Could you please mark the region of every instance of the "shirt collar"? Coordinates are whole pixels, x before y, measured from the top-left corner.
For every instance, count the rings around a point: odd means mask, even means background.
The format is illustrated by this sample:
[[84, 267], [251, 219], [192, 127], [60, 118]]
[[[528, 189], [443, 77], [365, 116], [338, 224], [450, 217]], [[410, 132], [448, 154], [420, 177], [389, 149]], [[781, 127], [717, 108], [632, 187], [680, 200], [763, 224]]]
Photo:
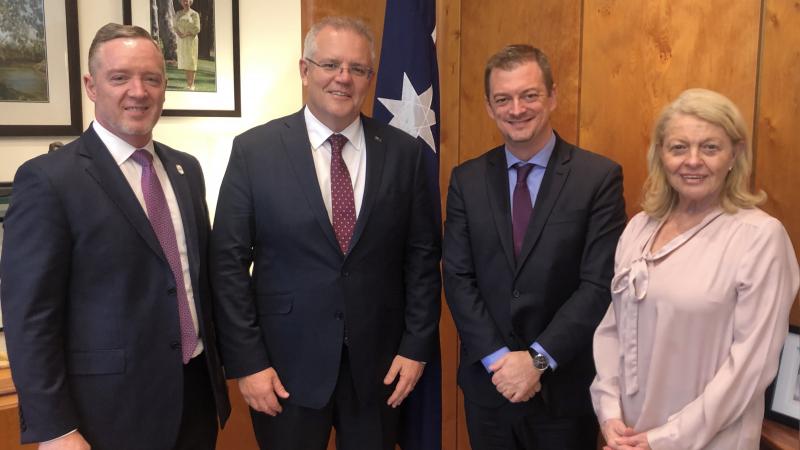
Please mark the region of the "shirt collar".
[[[304, 116], [310, 142], [313, 150], [319, 149], [334, 132], [316, 118], [307, 106], [304, 109]], [[347, 127], [339, 133], [345, 136], [352, 145], [357, 151], [361, 150], [364, 146], [363, 134], [362, 129], [362, 124], [359, 116]]]
[[515, 156], [507, 149], [505, 149], [505, 153], [507, 164], [507, 168], [510, 169], [518, 163], [530, 163], [543, 168], [546, 168], [554, 149], [556, 141], [555, 134], [551, 132], [551, 136], [547, 143], [533, 157], [526, 161], [521, 160]]
[[144, 147], [134, 147], [105, 128], [96, 120], [92, 122], [92, 126], [95, 132], [111, 154], [117, 164], [121, 165], [130, 158], [130, 157], [137, 149], [142, 148], [148, 151], [155, 156], [154, 145], [152, 138]]

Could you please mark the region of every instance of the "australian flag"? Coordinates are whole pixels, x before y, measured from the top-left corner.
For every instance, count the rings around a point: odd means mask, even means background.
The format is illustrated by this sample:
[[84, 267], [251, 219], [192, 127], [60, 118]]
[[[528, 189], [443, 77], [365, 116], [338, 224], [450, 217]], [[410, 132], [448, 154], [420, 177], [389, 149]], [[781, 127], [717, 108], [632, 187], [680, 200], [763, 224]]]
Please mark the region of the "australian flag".
[[[420, 140], [425, 150], [428, 180], [438, 223], [441, 224], [441, 209], [439, 187], [439, 97], [438, 70], [435, 43], [435, 0], [387, 0], [374, 107], [374, 118], [403, 130]], [[421, 378], [415, 388], [404, 403], [398, 437], [398, 443], [403, 450], [432, 450], [441, 449], [441, 364], [438, 344], [437, 350], [432, 360], [428, 362]]]

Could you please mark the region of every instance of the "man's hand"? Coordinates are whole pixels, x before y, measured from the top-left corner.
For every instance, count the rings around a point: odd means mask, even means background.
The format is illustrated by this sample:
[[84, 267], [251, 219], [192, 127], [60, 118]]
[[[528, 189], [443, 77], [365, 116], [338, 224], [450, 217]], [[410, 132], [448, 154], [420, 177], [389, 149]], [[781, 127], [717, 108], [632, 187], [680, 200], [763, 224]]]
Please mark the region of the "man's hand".
[[239, 389], [248, 405], [255, 410], [262, 412], [271, 416], [275, 416], [283, 411], [278, 398], [284, 399], [288, 398], [290, 394], [286, 391], [279, 378], [277, 372], [271, 367], [261, 371], [238, 379]]
[[45, 442], [39, 444], [38, 449], [41, 450], [90, 450], [90, 446], [88, 443], [78, 431], [76, 431], [61, 437]]
[[394, 391], [387, 401], [387, 404], [393, 408], [398, 407], [414, 388], [424, 369], [424, 363], [416, 361], [397, 355], [394, 359], [383, 381], [385, 385], [391, 385], [399, 373], [399, 379]]
[[490, 366], [489, 370], [493, 372], [492, 381], [498, 392], [511, 402], [515, 403], [527, 401], [534, 397], [541, 389], [540, 378], [541, 372], [534, 367], [530, 353], [526, 351], [514, 351], [506, 354]]
[[616, 450], [620, 449], [619, 444], [619, 438], [629, 436], [635, 435], [633, 428], [626, 426], [622, 420], [618, 419], [607, 419], [602, 425], [601, 430], [607, 445], [603, 447], [603, 450]]

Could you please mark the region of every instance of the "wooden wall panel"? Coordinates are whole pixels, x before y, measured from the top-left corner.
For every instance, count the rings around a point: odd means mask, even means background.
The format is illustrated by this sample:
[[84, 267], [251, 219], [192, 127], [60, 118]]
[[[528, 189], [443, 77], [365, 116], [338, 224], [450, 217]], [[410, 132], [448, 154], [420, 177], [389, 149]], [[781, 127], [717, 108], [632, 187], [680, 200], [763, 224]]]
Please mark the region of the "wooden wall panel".
[[[460, 116], [461, 30], [461, 0], [437, 0], [437, 53], [440, 77], [440, 183], [441, 205], [445, 205], [449, 177], [453, 167], [458, 164], [460, 137], [458, 132]], [[460, 448], [457, 442], [466, 442], [466, 427], [459, 413], [463, 409], [458, 402], [459, 390], [456, 383], [456, 374], [459, 352], [459, 345], [456, 328], [443, 296], [443, 301], [440, 325], [440, 336], [442, 355], [442, 449], [449, 450]]]
[[752, 125], [755, 105], [756, 67], [759, 33], [760, 0], [744, 0], [733, 2], [726, 0], [653, 0], [646, 2], [633, 2], [617, 0], [585, 0], [584, 15], [579, 142], [581, 146], [606, 155], [623, 165], [628, 215], [639, 210], [641, 187], [646, 176], [646, 151], [653, 121], [662, 108], [682, 91], [690, 87], [704, 87], [719, 91], [732, 99], [740, 108], [747, 122]]
[[[797, 155], [800, 150], [800, 133], [797, 126], [800, 115], [800, 56], [800, 1], [767, 0], [765, 6], [759, 83], [758, 112], [755, 140], [756, 163], [755, 168], [755, 185], [766, 192], [769, 197], [764, 209], [781, 220], [791, 236], [796, 253], [800, 248], [800, 191], [798, 183], [800, 172]], [[792, 323], [800, 326], [800, 305], [796, 300], [792, 314]]]
[[480, 155], [490, 148], [500, 144], [502, 140], [494, 123], [486, 114], [483, 78], [484, 67], [488, 58], [504, 46], [510, 44], [527, 43], [542, 49], [549, 57], [557, 87], [558, 106], [552, 117], [554, 126], [564, 139], [575, 142], [577, 135], [581, 22], [581, 0], [546, 0], [534, 2], [521, 0], [498, 2], [488, 2], [476, 0], [462, 0], [462, 53], [460, 131], [462, 146], [458, 157], [462, 162]]

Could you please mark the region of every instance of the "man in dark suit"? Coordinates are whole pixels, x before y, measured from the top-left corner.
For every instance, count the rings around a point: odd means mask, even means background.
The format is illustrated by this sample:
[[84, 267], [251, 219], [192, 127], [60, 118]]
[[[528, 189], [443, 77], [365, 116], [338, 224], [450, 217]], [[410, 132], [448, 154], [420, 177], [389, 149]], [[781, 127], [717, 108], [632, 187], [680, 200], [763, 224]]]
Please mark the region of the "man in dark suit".
[[218, 317], [221, 351], [227, 376], [238, 379], [239, 388], [250, 407], [257, 440], [263, 449], [325, 449], [332, 425], [336, 430], [339, 449], [394, 449], [397, 407], [413, 388], [438, 342], [440, 238], [424, 173], [422, 146], [408, 134], [359, 115], [373, 74], [372, 35], [362, 22], [347, 18], [327, 18], [313, 26], [306, 37], [300, 71], [308, 103], [301, 111], [247, 131], [235, 139], [228, 167], [222, 183], [212, 236], [212, 271]]
[[490, 58], [485, 69], [486, 108], [504, 138], [504, 144], [454, 169], [448, 193], [443, 256], [446, 297], [462, 342], [458, 381], [464, 393], [468, 429], [473, 449], [594, 449], [598, 429], [587, 391], [593, 375], [592, 334], [608, 307], [615, 245], [625, 223], [621, 168], [608, 159], [573, 146], [554, 133], [548, 118], [556, 106], [556, 91], [547, 57], [539, 50], [527, 45], [508, 46]]
[[223, 425], [230, 410], [213, 327], [207, 260], [209, 225], [203, 176], [196, 158], [152, 141], [152, 130], [159, 118], [165, 97], [166, 79], [163, 56], [148, 32], [138, 27], [109, 24], [99, 30], [89, 50], [89, 73], [83, 77], [86, 90], [95, 107], [95, 120], [80, 138], [56, 151], [27, 161], [16, 173], [11, 203], [6, 218], [1, 270], [3, 315], [13, 377], [19, 396], [22, 442], [40, 442], [39, 449], [214, 449], [217, 435], [217, 417]]

